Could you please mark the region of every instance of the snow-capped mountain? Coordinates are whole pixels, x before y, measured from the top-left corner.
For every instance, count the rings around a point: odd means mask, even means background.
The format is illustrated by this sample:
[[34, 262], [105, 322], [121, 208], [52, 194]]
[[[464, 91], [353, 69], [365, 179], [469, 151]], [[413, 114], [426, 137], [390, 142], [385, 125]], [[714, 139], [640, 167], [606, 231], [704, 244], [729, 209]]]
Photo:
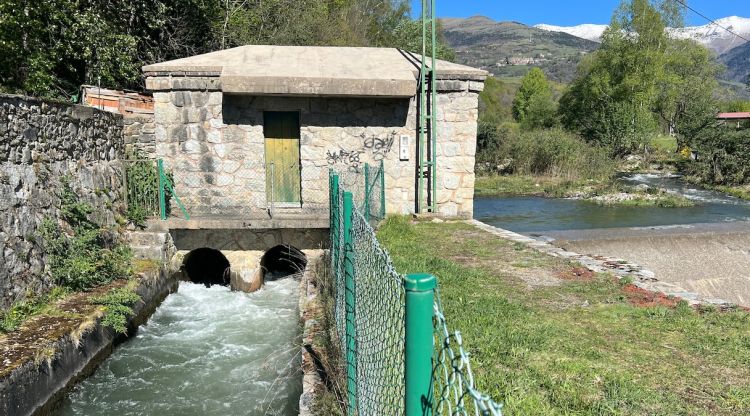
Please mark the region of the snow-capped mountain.
[[[704, 25], [679, 28], [667, 28], [668, 32], [674, 37], [684, 39], [692, 39], [704, 45], [720, 54], [745, 43], [746, 41], [726, 31], [719, 26], [726, 28], [737, 34], [746, 38], [750, 38], [750, 18], [731, 16], [716, 20], [716, 24], [711, 23]], [[557, 26], [542, 24], [533, 26], [539, 29], [567, 33], [582, 38], [599, 42], [602, 34], [608, 25], [586, 24], [574, 26]]]
[[583, 24], [569, 27], [544, 24], [538, 24], [533, 27], [547, 31], [568, 33], [569, 34], [581, 38], [597, 42], [600, 42], [601, 36], [608, 25], [592, 24]]
[[668, 29], [671, 35], [677, 38], [688, 39], [692, 39], [706, 46], [720, 54], [745, 43], [746, 41], [721, 28], [726, 28], [739, 35], [746, 38], [750, 38], [750, 18], [745, 18], [736, 16], [732, 16], [716, 20], [716, 24], [710, 24], [699, 26], [679, 28], [672, 28]]

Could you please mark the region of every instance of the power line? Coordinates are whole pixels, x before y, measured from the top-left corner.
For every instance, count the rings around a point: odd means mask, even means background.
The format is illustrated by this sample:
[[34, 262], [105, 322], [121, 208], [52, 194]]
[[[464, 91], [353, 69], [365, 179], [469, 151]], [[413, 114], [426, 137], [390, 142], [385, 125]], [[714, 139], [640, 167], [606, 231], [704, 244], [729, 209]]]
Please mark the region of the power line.
[[735, 36], [740, 38], [750, 43], [750, 39], [748, 39], [743, 36], [736, 33], [728, 28], [721, 25], [714, 20], [710, 18], [698, 11], [694, 9], [682, 0], [675, 0], [689, 10], [693, 12], [699, 16], [705, 19], [716, 26]]

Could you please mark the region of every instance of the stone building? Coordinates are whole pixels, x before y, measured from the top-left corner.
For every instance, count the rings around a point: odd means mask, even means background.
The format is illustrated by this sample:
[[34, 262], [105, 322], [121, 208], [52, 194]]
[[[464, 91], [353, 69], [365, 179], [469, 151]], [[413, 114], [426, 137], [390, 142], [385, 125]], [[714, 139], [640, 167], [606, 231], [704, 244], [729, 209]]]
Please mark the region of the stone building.
[[[154, 96], [154, 146], [139, 142], [154, 157], [163, 159], [174, 178], [176, 193], [192, 214], [246, 215], [253, 210], [262, 211], [269, 207], [320, 208], [327, 206], [328, 172], [331, 167], [347, 177], [361, 175], [365, 162], [376, 167], [382, 162], [385, 170], [386, 208], [389, 213], [414, 213], [418, 166], [417, 144], [419, 56], [389, 48], [264, 46], [243, 46], [236, 48], [145, 66], [146, 87]], [[437, 97], [436, 196], [438, 211], [445, 216], [471, 217], [473, 208], [474, 168], [479, 92], [487, 75], [486, 71], [438, 60], [436, 85]]]

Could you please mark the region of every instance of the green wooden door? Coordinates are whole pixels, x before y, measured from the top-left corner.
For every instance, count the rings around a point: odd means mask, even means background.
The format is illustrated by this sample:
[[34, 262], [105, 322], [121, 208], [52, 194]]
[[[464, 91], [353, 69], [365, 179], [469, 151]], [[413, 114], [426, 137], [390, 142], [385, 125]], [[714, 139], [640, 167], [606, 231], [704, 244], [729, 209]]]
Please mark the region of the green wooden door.
[[264, 112], [264, 126], [266, 173], [266, 189], [268, 201], [278, 203], [299, 204], [301, 200], [300, 139], [299, 114], [295, 112]]

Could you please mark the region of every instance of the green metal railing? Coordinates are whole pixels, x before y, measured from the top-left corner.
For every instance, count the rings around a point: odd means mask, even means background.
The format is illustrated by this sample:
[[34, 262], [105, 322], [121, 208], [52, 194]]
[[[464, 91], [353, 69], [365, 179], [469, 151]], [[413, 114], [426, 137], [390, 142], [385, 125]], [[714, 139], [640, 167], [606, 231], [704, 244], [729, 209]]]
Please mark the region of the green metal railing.
[[[335, 338], [345, 366], [347, 398], [341, 398], [347, 404], [347, 415], [501, 415], [501, 405], [475, 389], [468, 353], [463, 348], [460, 333], [449, 331], [440, 301], [438, 284], [434, 276], [426, 274], [402, 275], [396, 271], [388, 254], [378, 241], [371, 223], [372, 207], [368, 201], [375, 192], [365, 187], [365, 192], [352, 192], [342, 185], [342, 177], [331, 170], [330, 175], [330, 254], [334, 304]], [[380, 208], [384, 209], [384, 194], [380, 192]], [[367, 172], [364, 184], [374, 183]], [[379, 218], [383, 219], [385, 211], [381, 209]], [[356, 195], [365, 199], [358, 202]]]
[[172, 175], [165, 170], [163, 160], [143, 159], [131, 159], [125, 161], [124, 175], [125, 203], [129, 212], [138, 213], [145, 217], [158, 217], [164, 220], [170, 215], [172, 199], [182, 213], [185, 219], [190, 219], [189, 213], [175, 192]]

